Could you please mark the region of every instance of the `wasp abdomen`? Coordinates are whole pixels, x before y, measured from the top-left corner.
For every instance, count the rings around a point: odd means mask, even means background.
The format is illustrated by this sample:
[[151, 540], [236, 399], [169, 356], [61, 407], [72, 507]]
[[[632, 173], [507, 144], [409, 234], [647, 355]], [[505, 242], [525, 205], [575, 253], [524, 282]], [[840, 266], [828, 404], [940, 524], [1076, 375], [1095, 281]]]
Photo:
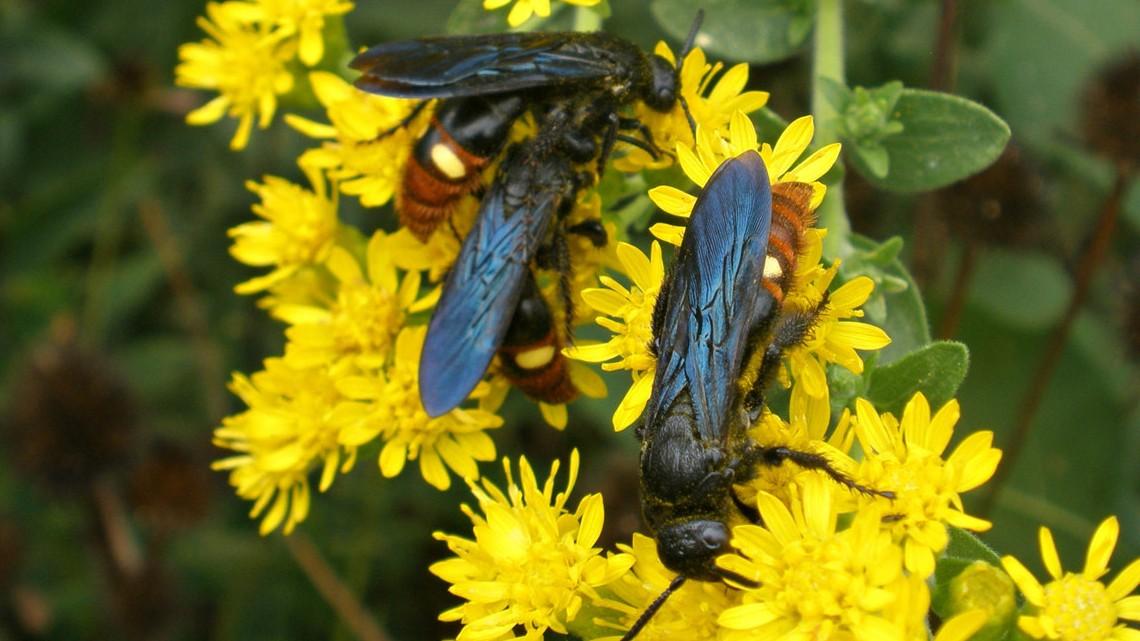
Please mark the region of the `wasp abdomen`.
[[482, 183], [483, 170], [500, 151], [514, 122], [524, 109], [524, 102], [519, 95], [457, 98], [442, 101], [434, 114], [429, 129], [417, 140], [405, 169], [402, 188], [395, 204], [401, 223], [422, 241], [426, 241], [434, 230], [453, 212], [462, 197], [478, 190]]
[[815, 221], [810, 205], [813, 189], [809, 183], [789, 182], [772, 185], [772, 218], [763, 272], [762, 285], [775, 299], [777, 303], [781, 303], [795, 273], [798, 253], [802, 250], [804, 231]]
[[556, 404], [566, 403], [577, 397], [578, 391], [570, 379], [567, 360], [561, 352], [562, 346], [550, 309], [532, 275], [530, 275], [503, 342], [498, 351], [503, 373], [512, 384], [533, 399], [547, 403]]

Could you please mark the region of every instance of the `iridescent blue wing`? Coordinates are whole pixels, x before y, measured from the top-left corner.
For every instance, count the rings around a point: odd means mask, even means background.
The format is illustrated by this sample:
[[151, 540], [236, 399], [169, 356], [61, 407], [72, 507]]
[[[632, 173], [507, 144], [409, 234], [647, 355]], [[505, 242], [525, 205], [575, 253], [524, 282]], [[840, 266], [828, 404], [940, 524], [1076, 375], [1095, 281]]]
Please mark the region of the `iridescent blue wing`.
[[483, 376], [492, 358], [502, 343], [525, 283], [525, 276], [531, 260], [546, 234], [551, 218], [571, 188], [573, 173], [568, 161], [560, 154], [535, 155], [530, 144], [510, 150], [481, 205], [475, 225], [464, 241], [459, 254], [445, 282], [440, 300], [430, 322], [419, 367], [420, 396], [425, 409], [430, 416], [442, 415], [462, 403]]
[[363, 74], [354, 84], [363, 90], [384, 95], [407, 98], [442, 98], [510, 92], [568, 82], [599, 80], [623, 69], [615, 64], [615, 55], [629, 56], [631, 45], [606, 34], [554, 33], [534, 32], [427, 38], [378, 45], [359, 55], [349, 65]]
[[694, 207], [685, 235], [655, 310], [653, 338], [658, 361], [653, 390], [646, 411], [646, 421], [652, 424], [686, 391], [691, 398], [697, 427], [703, 439], [725, 440], [729, 415], [739, 394], [737, 381], [750, 348], [749, 339], [754, 329], [773, 313], [775, 301], [761, 285], [771, 218], [771, 191], [767, 172], [759, 155], [751, 150], [723, 163], [708, 180]]

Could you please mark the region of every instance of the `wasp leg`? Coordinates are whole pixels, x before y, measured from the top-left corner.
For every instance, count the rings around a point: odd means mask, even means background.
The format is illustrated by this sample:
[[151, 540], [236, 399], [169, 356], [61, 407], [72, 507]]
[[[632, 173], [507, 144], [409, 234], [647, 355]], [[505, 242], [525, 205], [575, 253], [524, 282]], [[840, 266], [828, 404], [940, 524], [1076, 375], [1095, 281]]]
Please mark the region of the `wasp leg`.
[[826, 291], [820, 302], [812, 309], [801, 312], [791, 312], [783, 313], [779, 316], [763, 355], [755, 381], [745, 398], [744, 406], [749, 412], [753, 420], [757, 418], [763, 407], [764, 393], [778, 370], [784, 351], [802, 343], [810, 337], [812, 328], [829, 301]]
[[559, 291], [562, 302], [564, 315], [564, 328], [565, 342], [568, 344], [572, 343], [573, 337], [572, 329], [574, 318], [574, 307], [571, 290], [571, 260], [569, 246], [565, 233], [556, 233], [553, 238], [555, 266], [559, 274]]
[[608, 242], [608, 235], [601, 221], [597, 219], [591, 219], [577, 223], [566, 228], [565, 232], [584, 237], [596, 248], [604, 247]]
[[735, 465], [742, 468], [749, 473], [745, 478], [754, 478], [756, 467], [760, 465], [777, 466], [788, 460], [804, 469], [821, 471], [835, 482], [852, 491], [859, 492], [869, 496], [878, 496], [894, 500], [895, 494], [889, 491], [877, 490], [858, 483], [847, 474], [835, 467], [827, 457], [822, 454], [793, 449], [783, 446], [761, 446], [757, 444], [749, 444]]
[[618, 138], [624, 141], [643, 149], [649, 153], [654, 160], [658, 159], [660, 154], [664, 153], [656, 144], [651, 131], [647, 125], [638, 119], [621, 117], [619, 120], [619, 129], [627, 131], [636, 131], [642, 136], [642, 140], [634, 142], [634, 139]]
[[418, 103], [407, 116], [396, 125], [386, 130], [379, 133], [374, 140], [381, 140], [391, 135], [397, 131], [406, 127], [415, 120], [427, 105], [433, 101], [429, 100], [423, 100]]

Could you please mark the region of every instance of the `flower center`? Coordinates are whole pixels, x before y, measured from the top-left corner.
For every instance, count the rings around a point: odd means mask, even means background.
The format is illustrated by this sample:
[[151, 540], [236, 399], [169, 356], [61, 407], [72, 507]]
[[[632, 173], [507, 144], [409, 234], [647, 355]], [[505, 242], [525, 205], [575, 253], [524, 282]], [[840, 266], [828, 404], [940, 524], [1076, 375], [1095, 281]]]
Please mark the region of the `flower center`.
[[333, 324], [336, 349], [340, 352], [345, 352], [384, 356], [389, 352], [393, 338], [403, 322], [403, 316], [391, 293], [363, 283], [342, 285], [338, 298]]
[[1064, 641], [1094, 641], [1107, 638], [1111, 633], [1116, 620], [1115, 610], [1103, 584], [1088, 579], [1078, 574], [1066, 574], [1065, 576], [1046, 585], [1044, 613], [1053, 619], [1057, 630]]

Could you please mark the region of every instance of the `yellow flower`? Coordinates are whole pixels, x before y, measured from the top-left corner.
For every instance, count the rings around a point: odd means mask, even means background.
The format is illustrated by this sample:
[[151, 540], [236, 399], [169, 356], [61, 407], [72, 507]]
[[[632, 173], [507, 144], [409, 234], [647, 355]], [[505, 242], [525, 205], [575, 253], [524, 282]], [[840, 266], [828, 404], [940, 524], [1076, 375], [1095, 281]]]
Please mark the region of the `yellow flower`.
[[803, 477], [803, 493], [793, 497], [790, 508], [770, 493], [758, 494], [757, 503], [764, 525], [734, 526], [732, 544], [740, 553], [720, 556], [717, 565], [755, 583], [756, 587], [745, 588], [744, 603], [721, 612], [718, 624], [731, 630], [750, 632], [749, 638], [774, 641], [781, 638], [822, 640], [853, 638], [862, 641], [902, 641], [902, 630], [886, 618], [886, 609], [897, 597], [894, 588], [901, 569], [899, 550], [880, 529], [880, 514], [874, 507], [857, 512], [849, 529], [836, 531], [837, 515], [829, 482], [818, 475]]
[[[699, 126], [695, 147], [679, 143], [676, 147], [677, 158], [684, 172], [696, 185], [703, 187], [715, 169], [724, 161], [748, 150], [758, 150], [768, 171], [771, 183], [788, 182], [803, 182], [812, 184], [814, 192], [810, 207], [813, 211], [822, 201], [826, 190], [818, 181], [836, 162], [840, 149], [840, 143], [829, 144], [813, 153], [799, 164], [794, 164], [807, 148], [814, 133], [812, 116], [804, 116], [791, 123], [780, 136], [774, 148], [767, 143], [758, 146], [757, 134], [754, 126], [744, 113], [737, 111], [732, 114], [727, 139], [718, 133]], [[691, 213], [696, 197], [672, 186], [665, 185], [652, 188], [648, 194], [655, 204], [669, 214], [687, 218]], [[659, 222], [649, 230], [660, 239], [679, 245], [684, 228]]]
[[891, 517], [883, 522], [894, 540], [903, 546], [906, 570], [925, 579], [933, 573], [937, 556], [948, 544], [947, 524], [978, 531], [989, 529], [990, 522], [965, 514], [960, 493], [976, 488], [992, 476], [1001, 457], [1001, 451], [992, 447], [993, 433], [988, 431], [975, 432], [968, 437], [943, 461], [942, 455], [950, 441], [959, 415], [959, 406], [956, 400], [949, 401], [932, 417], [927, 399], [918, 392], [904, 408], [901, 422], [888, 413], [881, 415], [864, 398], [856, 401], [856, 433], [866, 456], [856, 476], [861, 483], [896, 494], [893, 500], [863, 496], [864, 501], [878, 504]]
[[[793, 378], [803, 383], [808, 394], [824, 398], [828, 397], [828, 391], [825, 366], [832, 361], [856, 374], [862, 374], [864, 364], [856, 350], [878, 350], [889, 344], [891, 339], [881, 328], [867, 323], [848, 319], [863, 318], [864, 312], [859, 308], [870, 296], [874, 286], [874, 281], [865, 276], [857, 276], [828, 294], [828, 290], [839, 266], [838, 261], [829, 268], [812, 269], [813, 276], [804, 283], [797, 279], [783, 308], [807, 312], [815, 309], [815, 317], [810, 330], [802, 342], [786, 350], [783, 356]], [[820, 304], [826, 294], [826, 303]]]
[[[429, 417], [421, 404], [418, 382], [419, 363], [427, 327], [422, 325], [402, 328], [396, 339], [394, 359], [382, 377], [347, 377], [339, 387], [350, 398], [372, 404], [367, 418], [353, 425], [341, 434], [339, 442], [347, 447], [357, 447], [379, 437], [385, 442], [379, 457], [380, 473], [389, 478], [399, 475], [408, 461], [418, 459], [421, 475], [431, 485], [442, 490], [450, 488], [449, 468], [462, 478], [478, 478], [477, 461], [493, 460], [495, 453], [494, 443], [484, 431], [502, 426], [503, 420], [492, 412], [498, 408], [455, 409], [439, 417]], [[480, 385], [472, 394], [472, 399], [486, 395], [486, 385]]]
[[325, 181], [319, 172], [309, 171], [308, 176], [313, 186], [313, 192], [278, 177], [267, 176], [262, 184], [250, 181], [245, 185], [260, 197], [262, 203], [253, 205], [252, 211], [264, 221], [245, 223], [229, 230], [229, 236], [235, 239], [229, 251], [239, 262], [254, 266], [274, 266], [274, 270], [268, 274], [245, 281], [234, 288], [237, 293], [248, 294], [262, 291], [290, 277], [301, 268], [324, 262], [333, 248], [338, 227], [336, 194], [327, 194]]
[[[797, 383], [792, 390], [789, 407], [790, 420], [786, 421], [771, 411], [765, 411], [749, 431], [749, 439], [762, 446], [782, 446], [799, 451], [821, 454], [839, 471], [853, 475], [856, 463], [848, 455], [854, 436], [848, 413], [844, 412], [831, 435], [827, 435], [831, 410], [826, 398], [813, 397], [803, 391], [803, 386]], [[763, 492], [779, 498], [786, 503], [790, 503], [792, 494], [804, 476], [818, 476], [820, 472], [802, 468], [792, 463], [785, 463], [777, 466], [762, 465], [757, 468], [755, 477], [736, 488], [738, 498], [746, 504], [753, 504], [756, 493]]]
[[266, 22], [282, 29], [287, 33], [299, 35], [299, 57], [304, 64], [311, 67], [320, 62], [324, 55], [324, 42], [322, 34], [325, 24], [325, 17], [343, 15], [353, 9], [353, 3], [343, 0], [257, 0], [257, 4], [262, 11]]
[[[760, 91], [743, 91], [748, 81], [749, 68], [747, 63], [738, 63], [713, 82], [724, 67], [723, 63], [709, 64], [703, 51], [695, 47], [683, 60], [679, 76], [680, 94], [685, 100], [695, 123], [704, 131], [720, 132], [726, 130], [734, 112], [750, 113], [764, 107], [770, 94]], [[679, 145], [692, 146], [694, 142], [691, 125], [679, 101], [671, 111], [663, 114], [639, 102], [635, 107], [635, 116], [652, 131], [654, 144], [664, 150], [673, 150]], [[673, 161], [669, 155], [662, 155], [655, 161], [645, 150], [634, 147], [625, 155], [615, 160], [614, 167], [620, 171], [632, 172], [647, 168], [658, 168], [670, 165]], [[666, 43], [659, 42], [654, 52], [675, 65], [676, 57]]]
[[[638, 641], [671, 641], [677, 639], [715, 639], [720, 631], [716, 620], [720, 612], [740, 603], [740, 592], [730, 589], [722, 583], [697, 581], [688, 581], [669, 597], [665, 605], [637, 635]], [[619, 544], [619, 549], [636, 558], [632, 570], [606, 588], [606, 597], [592, 603], [599, 608], [614, 611], [617, 618], [608, 613], [600, 613], [597, 622], [600, 627], [613, 629], [622, 633], [628, 630], [652, 601], [660, 595], [676, 576], [660, 562], [654, 539], [635, 532], [631, 546]], [[616, 641], [617, 635], [594, 640]]]
[[310, 500], [309, 471], [320, 463], [322, 468], [319, 487], [322, 492], [331, 485], [339, 466], [343, 471], [352, 467], [356, 454], [355, 447], [343, 447], [337, 442], [340, 432], [363, 416], [366, 405], [343, 400], [325, 369], [319, 368], [300, 370], [292, 369], [280, 359], [267, 359], [264, 370], [248, 378], [236, 373], [229, 387], [249, 408], [243, 412], [225, 419], [214, 435], [214, 444], [240, 454], [213, 463], [214, 470], [230, 470], [230, 482], [242, 498], [255, 501], [250, 515], [255, 518], [264, 513], [260, 529], [264, 536], [284, 522], [286, 534], [307, 516]]
[[612, 417], [615, 430], [622, 430], [636, 421], [643, 411], [651, 390], [657, 361], [650, 352], [653, 309], [665, 274], [660, 245], [654, 241], [649, 258], [631, 244], [618, 243], [617, 256], [633, 285], [628, 289], [612, 278], [604, 276], [600, 279], [604, 288], [587, 289], [582, 292], [583, 301], [601, 314], [595, 322], [615, 335], [608, 342], [594, 345], [579, 345], [567, 349], [563, 352], [572, 359], [601, 363], [604, 371], [630, 370], [634, 381]]
[[337, 368], [339, 363], [350, 364], [361, 370], [376, 370], [388, 361], [396, 335], [403, 326], [408, 309], [416, 299], [420, 284], [419, 272], [408, 273], [401, 282], [388, 252], [387, 234], [378, 230], [368, 244], [366, 262], [367, 274], [362, 270], [359, 261], [343, 248], [335, 247], [326, 262], [326, 267], [338, 283], [335, 292], [321, 304], [284, 304], [272, 309], [273, 315], [289, 323], [285, 360], [295, 367], [302, 368], [325, 364]]
[[1140, 620], [1140, 595], [1132, 595], [1140, 582], [1140, 559], [1135, 559], [1107, 585], [1100, 580], [1108, 572], [1108, 564], [1119, 537], [1119, 523], [1116, 517], [1110, 517], [1099, 525], [1090, 542], [1083, 571], [1079, 573], [1064, 572], [1050, 530], [1042, 527], [1038, 533], [1043, 562], [1052, 580], [1043, 585], [1013, 556], [1003, 556], [1002, 563], [1026, 599], [1028, 614], [1020, 617], [1018, 623], [1021, 630], [1034, 638], [1067, 641], [1140, 641], [1140, 631], [1135, 626]]
[[603, 555], [595, 545], [603, 527], [604, 512], [601, 494], [586, 495], [572, 513], [565, 508], [578, 472], [578, 453], [572, 452], [566, 490], [554, 494], [554, 479], [560, 465], [555, 461], [545, 484], [540, 488], [528, 461], [520, 457], [518, 484], [514, 479], [509, 461], [504, 459], [507, 481], [506, 493], [484, 478], [481, 487], [469, 479], [468, 484], [479, 505], [479, 513], [464, 505], [463, 510], [473, 523], [473, 539], [437, 532], [434, 537], [445, 542], [456, 556], [433, 564], [429, 570], [452, 585], [449, 591], [467, 602], [441, 614], [440, 620], [463, 622], [457, 641], [493, 641], [517, 638], [515, 627], [522, 627], [524, 639], [539, 639], [547, 629], [565, 635], [568, 623], [576, 619], [585, 598], [597, 598], [596, 588], [611, 583], [628, 571], [634, 560], [630, 554]]
[[206, 125], [217, 121], [225, 115], [238, 119], [239, 124], [230, 144], [232, 149], [242, 149], [247, 145], [255, 115], [260, 128], [268, 128], [277, 107], [277, 97], [290, 91], [294, 81], [285, 65], [295, 54], [295, 44], [287, 40], [287, 33], [252, 21], [257, 11], [253, 4], [242, 2], [225, 2], [207, 4], [207, 17], [199, 17], [198, 24], [208, 34], [209, 39], [196, 43], [183, 44], [179, 49], [180, 62], [175, 71], [177, 85], [219, 92], [217, 97], [187, 115], [187, 123], [194, 125]]
[[[508, 15], [508, 22], [511, 27], [518, 27], [530, 19], [532, 15], [537, 15], [542, 18], [548, 18], [551, 14], [550, 0], [514, 0], [515, 2]], [[490, 11], [496, 10], [510, 4], [513, 0], [484, 0], [483, 9]], [[562, 0], [567, 3], [579, 6], [588, 7], [597, 5], [601, 0]]]
[[404, 166], [412, 147], [412, 142], [427, 122], [423, 120], [416, 127], [391, 129], [397, 126], [408, 116], [415, 102], [379, 96], [358, 90], [342, 78], [329, 72], [315, 71], [309, 74], [309, 80], [317, 99], [325, 109], [331, 124], [323, 124], [290, 114], [285, 119], [288, 124], [307, 136], [324, 141], [320, 147], [306, 150], [297, 161], [303, 167], [324, 170], [337, 183], [342, 193], [359, 197], [361, 204], [367, 207], [376, 207], [386, 204], [392, 197], [402, 177]]

